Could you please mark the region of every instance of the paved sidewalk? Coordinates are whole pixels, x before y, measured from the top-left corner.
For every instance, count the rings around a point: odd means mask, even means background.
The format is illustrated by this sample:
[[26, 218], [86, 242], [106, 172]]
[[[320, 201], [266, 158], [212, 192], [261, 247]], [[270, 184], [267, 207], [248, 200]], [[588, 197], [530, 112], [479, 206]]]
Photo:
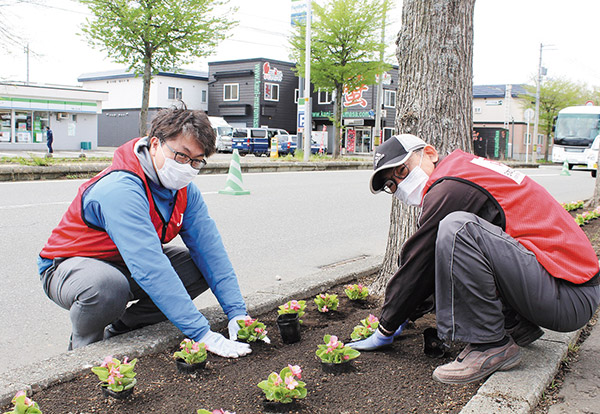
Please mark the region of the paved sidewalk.
[[549, 410], [549, 414], [600, 414], [600, 331], [596, 325], [590, 335], [583, 343], [580, 348], [578, 360], [572, 365], [571, 370], [566, 376], [560, 392], [558, 396], [564, 400], [560, 403], [553, 405]]

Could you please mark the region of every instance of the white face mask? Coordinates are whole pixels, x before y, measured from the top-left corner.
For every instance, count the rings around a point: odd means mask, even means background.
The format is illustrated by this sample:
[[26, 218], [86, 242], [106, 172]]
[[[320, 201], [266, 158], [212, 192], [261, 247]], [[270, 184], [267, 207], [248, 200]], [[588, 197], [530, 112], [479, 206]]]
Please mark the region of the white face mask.
[[429, 177], [421, 167], [423, 157], [423, 153], [421, 153], [421, 160], [418, 166], [411, 171], [406, 178], [401, 181], [397, 186], [394, 196], [403, 203], [413, 206], [420, 206], [421, 204], [423, 191]]
[[162, 185], [166, 188], [172, 190], [179, 190], [190, 184], [193, 179], [197, 176], [199, 171], [193, 168], [189, 163], [185, 164], [178, 163], [173, 159], [165, 157], [164, 151], [159, 142], [159, 147], [163, 155], [164, 161], [163, 167], [157, 170], [158, 177]]

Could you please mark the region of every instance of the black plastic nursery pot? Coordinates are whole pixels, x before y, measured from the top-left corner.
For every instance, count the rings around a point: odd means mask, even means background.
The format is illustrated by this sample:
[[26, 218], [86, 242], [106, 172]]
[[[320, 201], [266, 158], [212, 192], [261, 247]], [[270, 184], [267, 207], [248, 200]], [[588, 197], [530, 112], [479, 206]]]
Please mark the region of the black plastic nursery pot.
[[335, 363], [325, 362], [321, 361], [322, 368], [324, 372], [334, 374], [339, 374], [353, 371], [354, 367], [353, 360], [349, 360], [344, 362], [339, 363]]
[[101, 385], [102, 393], [105, 397], [111, 397], [118, 400], [122, 400], [127, 398], [133, 394], [134, 388], [134, 387], [118, 392], [115, 391], [107, 387], [102, 387]]
[[264, 414], [274, 414], [287, 413], [291, 411], [299, 411], [301, 407], [297, 400], [293, 400], [289, 403], [285, 403], [274, 401], [266, 400], [266, 398], [263, 402]]
[[439, 339], [437, 333], [437, 329], [433, 328], [426, 328], [423, 333], [424, 347], [424, 353], [428, 356], [432, 358], [442, 358], [445, 354], [446, 349], [445, 348], [443, 341]]
[[297, 342], [301, 340], [299, 317], [297, 313], [291, 313], [289, 314], [282, 314], [278, 316], [277, 320], [277, 324], [283, 343], [289, 344]]
[[192, 373], [198, 370], [204, 369], [206, 365], [207, 361], [206, 359], [203, 361], [199, 363], [190, 364], [181, 359], [177, 358], [179, 359], [175, 359], [176, 367], [177, 365], [177, 370], [182, 373]]

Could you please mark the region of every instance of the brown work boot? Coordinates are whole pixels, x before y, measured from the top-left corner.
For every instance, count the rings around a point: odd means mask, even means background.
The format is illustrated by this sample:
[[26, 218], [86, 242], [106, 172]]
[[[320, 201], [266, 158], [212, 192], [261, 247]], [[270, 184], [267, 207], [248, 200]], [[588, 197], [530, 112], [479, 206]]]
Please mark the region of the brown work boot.
[[521, 359], [521, 352], [519, 347], [510, 337], [507, 344], [481, 351], [470, 344], [460, 353], [455, 361], [438, 367], [433, 371], [433, 378], [440, 382], [448, 384], [462, 384], [477, 381], [492, 374], [494, 372], [500, 370], [508, 370], [518, 365]]

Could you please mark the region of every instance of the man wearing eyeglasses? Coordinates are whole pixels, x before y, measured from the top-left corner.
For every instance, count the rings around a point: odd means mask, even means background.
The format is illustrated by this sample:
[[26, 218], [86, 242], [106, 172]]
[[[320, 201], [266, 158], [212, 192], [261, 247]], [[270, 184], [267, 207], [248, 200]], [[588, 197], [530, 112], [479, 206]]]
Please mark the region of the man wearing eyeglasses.
[[433, 378], [443, 383], [456, 384], [477, 381], [498, 370], [507, 370], [517, 365], [521, 358], [520, 347], [527, 346], [544, 334], [539, 326], [558, 331], [573, 331], [586, 324], [598, 306], [600, 295], [598, 260], [588, 239], [573, 219], [555, 199], [529, 177], [504, 165], [457, 150], [442, 158], [435, 149], [414, 135], [405, 134], [392, 137], [376, 149], [370, 187], [372, 193], [389, 192], [407, 205], [421, 206], [417, 231], [403, 244], [397, 272], [388, 282], [378, 330], [369, 338], [348, 345], [361, 350], [373, 350], [390, 344], [401, 332], [407, 320], [419, 315], [418, 308], [435, 293], [437, 334], [444, 342], [461, 341], [468, 344], [455, 361], [435, 368]]
[[[239, 328], [237, 321], [247, 314], [236, 276], [215, 224], [209, 215], [201, 194], [192, 181], [206, 163], [205, 159], [215, 152], [215, 135], [206, 115], [200, 111], [173, 108], [160, 111], [153, 120], [149, 136], [129, 141], [115, 151], [112, 165], [81, 186], [76, 197], [40, 253], [38, 265], [44, 290], [51, 300], [69, 311], [72, 327], [69, 349], [75, 349], [100, 340], [168, 319], [188, 337], [206, 344], [209, 351], [224, 357], [239, 357], [251, 352], [249, 345], [236, 341]], [[192, 300], [208, 288], [213, 291], [229, 320], [229, 339], [211, 330], [208, 321], [198, 310]], [[181, 236], [186, 248], [166, 245], [177, 235]]]

